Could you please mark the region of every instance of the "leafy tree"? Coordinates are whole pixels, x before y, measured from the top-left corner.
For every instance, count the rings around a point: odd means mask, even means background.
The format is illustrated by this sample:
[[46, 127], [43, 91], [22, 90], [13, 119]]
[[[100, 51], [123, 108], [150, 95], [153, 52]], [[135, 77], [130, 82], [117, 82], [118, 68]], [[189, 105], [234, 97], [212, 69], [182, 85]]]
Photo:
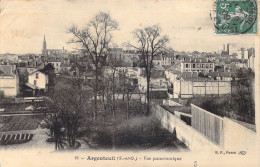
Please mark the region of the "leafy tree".
[[237, 73], [236, 78], [238, 78], [234, 81], [235, 85], [235, 90], [233, 93], [233, 99], [237, 105], [239, 113], [240, 112], [246, 113], [250, 112], [252, 118], [253, 118], [255, 113], [254, 106], [254, 80], [255, 76], [254, 72], [250, 69], [238, 69], [236, 75]]

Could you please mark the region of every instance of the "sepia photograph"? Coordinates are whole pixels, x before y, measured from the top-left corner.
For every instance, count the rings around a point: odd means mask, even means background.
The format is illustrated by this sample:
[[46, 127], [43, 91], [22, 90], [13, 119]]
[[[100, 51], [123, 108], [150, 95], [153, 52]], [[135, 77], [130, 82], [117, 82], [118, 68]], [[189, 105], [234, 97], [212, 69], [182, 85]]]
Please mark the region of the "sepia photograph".
[[241, 166], [255, 167], [260, 165], [259, 88], [259, 42], [258, 0], [87, 0], [0, 0], [0, 167], [19, 166], [23, 167], [62, 166], [185, 166], [199, 167], [204, 166]]

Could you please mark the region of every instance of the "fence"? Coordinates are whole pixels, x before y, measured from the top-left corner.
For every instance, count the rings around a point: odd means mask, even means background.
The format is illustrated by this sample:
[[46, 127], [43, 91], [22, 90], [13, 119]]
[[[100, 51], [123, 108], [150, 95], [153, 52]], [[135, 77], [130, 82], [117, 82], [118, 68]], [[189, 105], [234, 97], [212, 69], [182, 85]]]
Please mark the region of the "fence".
[[192, 104], [191, 105], [191, 111], [192, 119], [191, 124], [193, 128], [197, 130], [205, 136], [210, 140], [220, 146], [223, 146], [224, 128], [224, 123], [223, 118], [220, 117], [211, 113]]
[[176, 130], [177, 138], [183, 142], [189, 149], [194, 150], [219, 150], [220, 146], [214, 143], [195, 129], [188, 125], [177, 116], [158, 105], [154, 105], [152, 108], [152, 111], [160, 121], [162, 126], [168, 130], [168, 131], [173, 132], [175, 128]]

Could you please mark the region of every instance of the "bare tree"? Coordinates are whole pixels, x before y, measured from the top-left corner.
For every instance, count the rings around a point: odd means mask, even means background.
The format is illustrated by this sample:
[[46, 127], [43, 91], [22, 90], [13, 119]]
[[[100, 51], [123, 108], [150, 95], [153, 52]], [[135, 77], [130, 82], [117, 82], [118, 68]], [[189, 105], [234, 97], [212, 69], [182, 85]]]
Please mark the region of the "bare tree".
[[152, 25], [154, 26], [147, 27], [143, 29], [136, 29], [133, 33], [134, 36], [137, 41], [137, 46], [130, 44], [129, 45], [138, 50], [139, 53], [141, 54], [140, 57], [144, 66], [145, 70], [147, 86], [146, 94], [147, 106], [146, 114], [149, 114], [150, 110], [150, 84], [151, 74], [153, 66], [153, 61], [155, 56], [157, 56], [166, 50], [166, 45], [169, 41], [169, 38], [166, 36], [161, 36], [160, 31], [160, 27], [157, 25]]
[[[118, 68], [122, 62], [114, 50], [115, 49], [111, 49], [108, 54], [107, 62], [108, 68], [104, 76], [105, 80], [104, 79], [105, 83], [104, 84], [106, 88], [105, 89], [106, 91], [104, 92], [106, 96], [107, 103], [113, 115], [113, 118], [115, 118], [116, 104], [116, 100], [118, 99], [119, 95], [122, 92], [118, 91], [120, 90], [119, 81], [118, 83], [119, 75], [118, 76], [119, 71]], [[118, 95], [116, 98], [116, 94]]]
[[126, 107], [127, 115], [127, 119], [129, 119], [130, 109], [130, 105], [132, 97], [132, 96], [134, 93], [137, 87], [137, 85], [134, 85], [129, 79], [128, 77], [127, 79], [123, 81], [126, 82], [123, 84], [127, 86], [126, 90], [123, 91], [126, 91]]
[[92, 18], [88, 25], [85, 28], [81, 29], [74, 25], [69, 30], [69, 32], [73, 34], [75, 39], [71, 42], [73, 42], [81, 44], [82, 50], [85, 55], [90, 57], [91, 60], [94, 67], [95, 77], [95, 82], [93, 90], [94, 92], [94, 111], [93, 118], [96, 119], [97, 113], [97, 104], [98, 88], [99, 76], [102, 71], [102, 68], [104, 64], [107, 54], [107, 49], [112, 38], [111, 34], [113, 31], [118, 29], [118, 25], [116, 21], [111, 18], [109, 14], [103, 12], [99, 12], [96, 16]]

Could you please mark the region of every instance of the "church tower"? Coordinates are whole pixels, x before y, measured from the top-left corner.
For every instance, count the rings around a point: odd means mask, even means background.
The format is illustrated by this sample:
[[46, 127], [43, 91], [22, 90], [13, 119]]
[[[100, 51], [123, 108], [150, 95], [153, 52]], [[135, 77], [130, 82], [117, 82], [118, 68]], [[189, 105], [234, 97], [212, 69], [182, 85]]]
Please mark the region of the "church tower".
[[47, 48], [46, 44], [45, 35], [44, 36], [43, 45], [42, 49], [42, 53], [43, 55], [47, 55]]

